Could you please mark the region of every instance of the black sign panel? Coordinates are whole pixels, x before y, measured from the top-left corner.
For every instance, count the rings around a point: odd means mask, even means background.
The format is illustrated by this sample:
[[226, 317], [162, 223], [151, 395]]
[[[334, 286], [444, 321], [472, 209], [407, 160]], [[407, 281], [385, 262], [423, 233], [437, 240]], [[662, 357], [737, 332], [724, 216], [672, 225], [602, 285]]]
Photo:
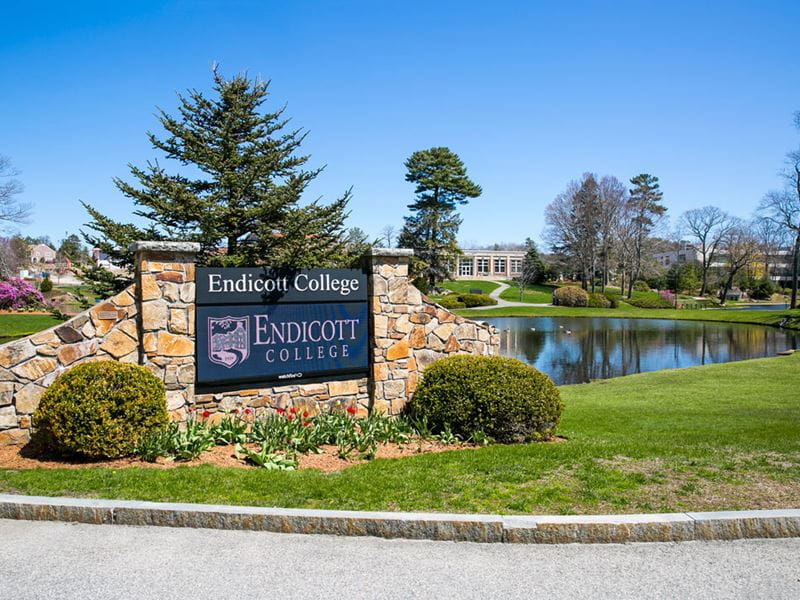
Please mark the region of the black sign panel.
[[369, 322], [366, 275], [361, 271], [344, 269], [280, 270], [257, 268], [198, 268], [197, 273], [196, 344], [197, 385], [213, 386], [263, 382], [290, 382], [336, 374], [367, 374], [369, 361]]
[[311, 302], [350, 302], [367, 300], [367, 277], [362, 271], [351, 269], [306, 269], [300, 270], [257, 268], [198, 268], [196, 274], [197, 305], [226, 304], [265, 304]]

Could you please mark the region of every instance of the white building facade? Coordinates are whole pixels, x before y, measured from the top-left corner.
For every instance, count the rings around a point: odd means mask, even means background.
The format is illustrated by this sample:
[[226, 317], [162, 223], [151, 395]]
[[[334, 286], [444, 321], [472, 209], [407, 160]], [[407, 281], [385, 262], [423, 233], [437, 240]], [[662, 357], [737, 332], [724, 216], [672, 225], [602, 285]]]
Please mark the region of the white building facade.
[[480, 250], [471, 249], [463, 250], [463, 254], [458, 259], [456, 267], [453, 271], [453, 277], [457, 280], [509, 280], [519, 276], [522, 271], [522, 267], [525, 254], [525, 250]]

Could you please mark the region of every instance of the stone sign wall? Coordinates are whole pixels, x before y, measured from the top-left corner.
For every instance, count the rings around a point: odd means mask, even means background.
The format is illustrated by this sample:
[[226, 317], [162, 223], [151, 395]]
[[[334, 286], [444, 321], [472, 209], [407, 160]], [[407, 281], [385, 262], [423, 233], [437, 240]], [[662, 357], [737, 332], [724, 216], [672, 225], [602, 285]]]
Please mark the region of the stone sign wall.
[[249, 408], [258, 414], [289, 406], [315, 413], [335, 406], [354, 408], [360, 416], [372, 411], [398, 415], [417, 386], [422, 369], [438, 358], [459, 353], [490, 355], [499, 353], [499, 338], [490, 327], [453, 314], [425, 298], [409, 281], [410, 250], [372, 250], [368, 299], [371, 307], [371, 376], [307, 382], [268, 387], [244, 387], [211, 391], [195, 390], [195, 255], [199, 248], [195, 243], [139, 242], [130, 247], [137, 254], [135, 284], [114, 297], [52, 329], [0, 346], [0, 445], [25, 443], [31, 436], [31, 416], [45, 388], [65, 369], [85, 361], [114, 360], [142, 364], [166, 384], [168, 409], [173, 420], [184, 421], [192, 411], [208, 411], [214, 415]]

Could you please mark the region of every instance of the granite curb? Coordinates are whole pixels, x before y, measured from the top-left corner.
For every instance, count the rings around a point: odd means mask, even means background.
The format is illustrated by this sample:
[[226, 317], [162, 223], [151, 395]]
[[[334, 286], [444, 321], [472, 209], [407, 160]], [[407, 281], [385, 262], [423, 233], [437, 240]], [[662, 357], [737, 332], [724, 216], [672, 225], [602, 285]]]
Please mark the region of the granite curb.
[[617, 515], [518, 516], [428, 513], [372, 512], [250, 507], [70, 498], [57, 498], [0, 494], [0, 518], [9, 519], [75, 522], [94, 524], [181, 527], [260, 531], [282, 533], [338, 535], [490, 543], [523, 543], [532, 544], [663, 542], [698, 541], [800, 537], [800, 509]]

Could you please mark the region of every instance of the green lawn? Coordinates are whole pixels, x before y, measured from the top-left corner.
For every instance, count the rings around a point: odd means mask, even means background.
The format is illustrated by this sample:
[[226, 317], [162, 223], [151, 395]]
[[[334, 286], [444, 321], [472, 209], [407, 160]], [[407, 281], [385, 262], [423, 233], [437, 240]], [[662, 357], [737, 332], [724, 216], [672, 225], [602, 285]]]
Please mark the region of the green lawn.
[[615, 309], [556, 307], [550, 306], [544, 307], [528, 306], [496, 308], [488, 308], [472, 310], [458, 310], [454, 312], [472, 319], [484, 317], [528, 316], [579, 317], [653, 318], [675, 320], [694, 320], [758, 324], [776, 326], [781, 325], [786, 328], [800, 329], [800, 309], [780, 311], [753, 311], [737, 310], [643, 309], [634, 307], [623, 302]]
[[62, 322], [50, 315], [32, 314], [20, 313], [18, 314], [0, 314], [0, 339], [4, 342], [12, 338], [25, 336], [54, 326]]
[[378, 460], [329, 475], [317, 471], [277, 472], [201, 466], [166, 470], [146, 468], [0, 471], [0, 492], [209, 503], [370, 510], [412, 510], [499, 513], [620, 513], [800, 506], [800, 354], [790, 356], [643, 374], [561, 388], [565, 409], [559, 433], [569, 439], [565, 443], [500, 446], [391, 460]]
[[461, 294], [468, 293], [472, 289], [480, 289], [483, 293], [488, 295], [500, 285], [497, 282], [481, 280], [461, 280], [457, 281], [447, 281], [442, 284], [442, 286], [454, 292]]
[[554, 289], [559, 286], [543, 284], [526, 285], [523, 292], [523, 297], [520, 301], [519, 290], [516, 283], [512, 281], [505, 281], [510, 287], [500, 294], [501, 299], [514, 302], [536, 303], [537, 304], [552, 302], [552, 294]]

